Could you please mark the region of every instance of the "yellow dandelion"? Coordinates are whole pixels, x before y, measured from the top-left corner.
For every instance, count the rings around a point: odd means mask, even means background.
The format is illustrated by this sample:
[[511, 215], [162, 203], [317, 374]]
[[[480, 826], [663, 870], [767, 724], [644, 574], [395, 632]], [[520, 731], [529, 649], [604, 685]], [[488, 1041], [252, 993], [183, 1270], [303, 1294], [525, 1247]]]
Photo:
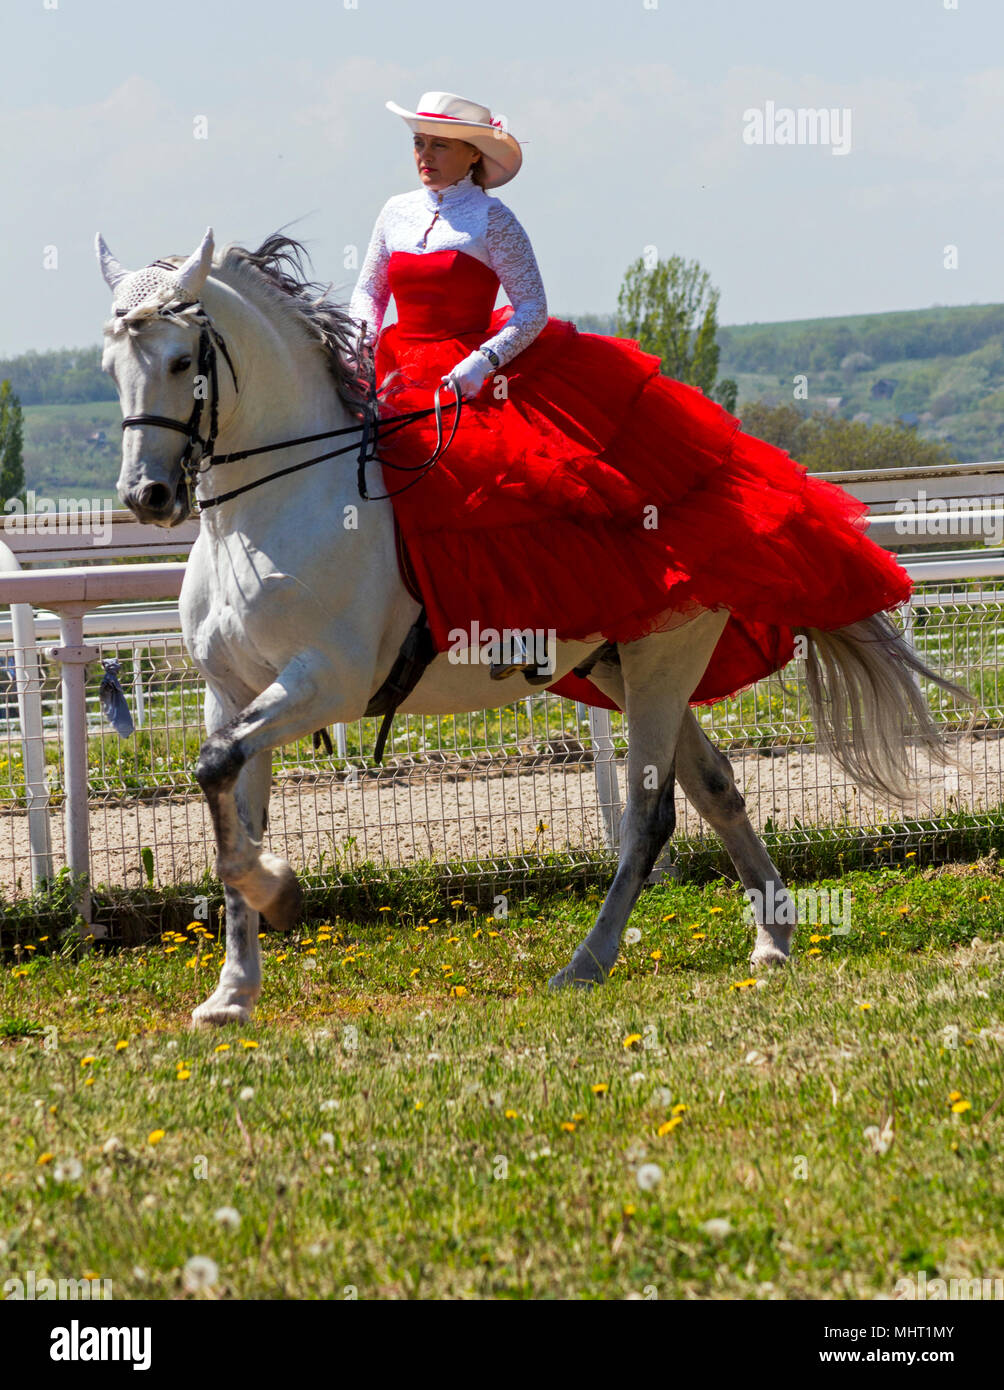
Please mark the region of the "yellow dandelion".
[[591, 1086], [591, 1090], [594, 1095], [601, 1096], [607, 1093], [609, 1089], [609, 1083], [596, 1083]]
[[676, 1116], [661, 1124], [656, 1131], [658, 1137], [663, 1137], [673, 1131], [682, 1121], [682, 1117]]
[[229, 1050], [231, 1045], [228, 1043], [221, 1043], [214, 1048], [214, 1052], [219, 1053]]
[[625, 1219], [631, 1219], [636, 1213], [637, 1209], [635, 1205], [628, 1203], [630, 1204], [625, 1204], [622, 1210], [622, 1214]]
[[988, 902], [992, 900], [989, 894], [985, 894], [980, 896], [978, 900], [980, 902]]
[[907, 905], [902, 905], [897, 910], [898, 914], [902, 916], [908, 915], [910, 911], [910, 907]]
[[725, 910], [720, 906], [714, 906], [709, 909], [709, 914], [720, 914]]
[[176, 1075], [176, 1079], [181, 1080], [188, 1080], [191, 1076], [191, 1071], [186, 1068], [178, 1068]]
[[393, 909], [389, 906], [381, 906], [378, 910], [381, 912], [388, 912]]
[[424, 1102], [420, 1100], [414, 1100], [414, 1110], [418, 1111], [424, 1108]]
[[863, 1002], [859, 1004], [859, 1009], [862, 1011], [866, 1011], [871, 1010], [872, 1006], [870, 1002]]
[[458, 899], [456, 900], [451, 900], [450, 905], [452, 907], [457, 907], [463, 905], [463, 900]]
[[179, 949], [177, 945], [172, 945], [165, 948], [165, 954], [170, 954], [175, 952]]
[[562, 1123], [561, 1126], [562, 1131], [569, 1133], [574, 1133], [576, 1128], [575, 1122], [567, 1121]]
[[951, 1107], [953, 1113], [958, 1114], [964, 1113], [972, 1108], [971, 1102], [967, 1100], [961, 1099], [954, 1103]]
[[420, 924], [416, 927], [416, 931], [421, 932], [427, 932], [429, 929], [428, 925]]
[[636, 1048], [642, 1041], [642, 1035], [639, 1033], [630, 1033], [623, 1040], [623, 1047], [626, 1049]]
[[454, 985], [451, 989], [450, 993], [453, 998], [460, 998], [467, 995], [468, 991], [466, 987], [462, 985]]
[[662, 950], [657, 948], [650, 953], [650, 959], [657, 961], [661, 961], [663, 954]]
[[679, 1116], [686, 1112], [689, 1108], [685, 1103], [679, 1103], [672, 1107], [671, 1114], [675, 1116]]
[[81, 1059], [81, 1067], [85, 1067], [91, 1065], [95, 1062], [95, 1058], [92, 1054]]
[[477, 928], [473, 934], [473, 939], [479, 939], [483, 933], [481, 928]]
[[413, 979], [420, 974], [420, 969], [416, 967], [410, 971], [410, 978]]
[[[279, 953], [275, 958], [276, 963], [280, 963], [284, 961], [287, 957], [287, 953]], [[207, 959], [209, 958], [207, 955]]]
[[949, 1104], [962, 1099], [962, 1093], [954, 1089], [948, 1096]]
[[504, 1113], [504, 1117], [510, 1120], [518, 1118], [518, 1112], [513, 1109], [507, 1109]]
[[149, 1145], [156, 1145], [165, 1137], [166, 1131], [163, 1129], [154, 1129], [149, 1133], [147, 1141]]
[[52, 1161], [54, 1156], [53, 1153], [46, 1151], [39, 1156], [37, 1160], [37, 1166], [43, 1166]]
[[706, 933], [700, 932], [692, 934], [692, 940], [696, 942], [703, 941], [706, 937]]
[[817, 947], [812, 947], [806, 954], [809, 956], [817, 956], [822, 954], [821, 948]]
[[89, 1086], [94, 1084], [94, 1079], [93, 1075], [86, 1077], [83, 1085]]
[[115, 1051], [118, 1052], [123, 1050], [128, 1047], [128, 1040], [117, 1040], [115, 1047]]
[[460, 938], [456, 936], [451, 936], [446, 939], [447, 944], [459, 944]]

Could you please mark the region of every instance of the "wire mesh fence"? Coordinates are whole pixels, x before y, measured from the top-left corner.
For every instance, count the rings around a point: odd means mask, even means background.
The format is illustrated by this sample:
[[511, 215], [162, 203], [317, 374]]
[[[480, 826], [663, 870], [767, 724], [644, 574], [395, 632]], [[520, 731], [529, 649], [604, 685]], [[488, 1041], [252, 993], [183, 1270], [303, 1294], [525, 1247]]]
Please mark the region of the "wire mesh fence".
[[[366, 719], [337, 730], [331, 754], [307, 739], [275, 753], [266, 843], [300, 870], [347, 876], [370, 864], [385, 868], [432, 864], [441, 872], [467, 874], [481, 866], [523, 871], [558, 854], [591, 861], [612, 854], [624, 782], [625, 719], [614, 712], [605, 726], [590, 720], [586, 707], [537, 691], [497, 710], [452, 716], [398, 715], [382, 768], [371, 765], [378, 720]], [[697, 711], [703, 727], [729, 756], [754, 824], [765, 836], [786, 832], [809, 845], [836, 830], [855, 835], [938, 836], [951, 815], [997, 812], [1002, 806], [1001, 732], [1004, 728], [1001, 624], [1004, 588], [995, 580], [919, 585], [902, 619], [921, 656], [978, 696], [981, 706], [972, 724], [969, 710], [931, 685], [926, 694], [957, 762], [932, 766], [918, 748], [910, 749], [917, 790], [909, 801], [895, 804], [862, 792], [817, 746], [810, 721], [803, 663], [797, 662], [737, 697]], [[143, 632], [92, 639], [103, 658], [117, 658], [136, 729], [123, 740], [103, 720], [98, 700], [101, 664], [90, 667], [87, 705], [92, 883], [129, 888], [197, 883], [214, 864], [209, 814], [191, 773], [203, 735], [203, 686], [177, 632]], [[32, 884], [24, 750], [13, 668], [23, 655], [9, 643], [0, 648], [0, 888], [8, 902], [30, 892]], [[64, 864], [63, 779], [59, 669], [40, 654], [44, 772], [54, 867]], [[680, 795], [677, 834], [685, 857], [708, 830]]]

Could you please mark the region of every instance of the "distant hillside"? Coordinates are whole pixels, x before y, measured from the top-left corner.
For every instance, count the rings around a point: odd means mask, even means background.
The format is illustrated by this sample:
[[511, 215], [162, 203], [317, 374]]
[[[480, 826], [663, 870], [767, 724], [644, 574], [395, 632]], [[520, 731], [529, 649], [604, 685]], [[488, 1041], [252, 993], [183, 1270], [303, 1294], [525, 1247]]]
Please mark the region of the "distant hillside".
[[[718, 330], [722, 353], [719, 374], [739, 381], [739, 414], [744, 402], [795, 403], [805, 412], [824, 411], [846, 419], [885, 425], [903, 419], [925, 438], [944, 442], [959, 461], [980, 461], [1004, 457], [1004, 305], [976, 305], [776, 323], [726, 326]], [[120, 441], [116, 395], [109, 379], [101, 375], [99, 347], [27, 353], [0, 361], [0, 379], [9, 378], [25, 409], [25, 465], [27, 485], [40, 491], [112, 496], [118, 468]], [[613, 334], [614, 315], [567, 315], [584, 331]], [[807, 400], [795, 401], [794, 378], [807, 377]]]
[[[984, 461], [1004, 456], [1004, 305], [975, 305], [846, 317], [721, 327], [718, 337], [722, 353], [718, 375], [737, 379], [741, 414], [742, 402], [796, 403], [808, 412], [820, 410], [866, 423], [891, 424], [899, 420], [917, 428], [919, 436], [946, 443], [959, 461]], [[613, 333], [615, 316], [580, 315], [574, 319], [583, 331]], [[803, 403], [794, 398], [795, 377], [806, 376], [808, 397]]]

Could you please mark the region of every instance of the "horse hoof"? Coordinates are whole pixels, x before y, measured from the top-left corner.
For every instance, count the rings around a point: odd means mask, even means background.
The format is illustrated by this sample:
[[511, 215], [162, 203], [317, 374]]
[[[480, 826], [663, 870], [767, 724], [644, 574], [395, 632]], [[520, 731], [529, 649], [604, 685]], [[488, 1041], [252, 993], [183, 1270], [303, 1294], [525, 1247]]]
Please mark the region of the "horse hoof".
[[247, 1023], [251, 1017], [252, 1007], [236, 1002], [228, 1002], [225, 997], [219, 997], [215, 995], [193, 1010], [192, 1016], [193, 1024], [196, 1028], [220, 1027], [230, 1023]]
[[749, 966], [752, 973], [760, 969], [768, 969], [779, 968], [786, 965], [789, 960], [789, 955], [776, 946], [772, 944], [756, 948], [750, 957]]
[[595, 961], [577, 962], [573, 961], [554, 975], [548, 982], [548, 988], [553, 991], [569, 988], [590, 989], [596, 985], [604, 983], [606, 976], [601, 967]]
[[248, 903], [266, 919], [265, 926], [277, 932], [287, 932], [297, 924], [303, 907], [303, 892], [295, 873], [285, 859], [263, 850], [253, 871], [233, 883]]

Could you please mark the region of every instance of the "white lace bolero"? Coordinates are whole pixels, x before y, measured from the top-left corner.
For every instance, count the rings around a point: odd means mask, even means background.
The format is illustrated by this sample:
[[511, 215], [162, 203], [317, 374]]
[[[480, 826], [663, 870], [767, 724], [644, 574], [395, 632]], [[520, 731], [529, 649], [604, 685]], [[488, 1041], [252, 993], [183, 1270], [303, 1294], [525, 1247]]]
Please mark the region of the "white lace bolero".
[[468, 176], [438, 192], [423, 186], [411, 192], [391, 197], [381, 210], [348, 308], [351, 316], [365, 325], [366, 340], [372, 345], [379, 333], [390, 296], [388, 261], [394, 251], [417, 253], [456, 249], [480, 260], [495, 272], [514, 309], [503, 329], [478, 346], [495, 352], [501, 366], [525, 348], [546, 326], [548, 311], [544, 288], [530, 240], [514, 213], [496, 197], [490, 196]]

